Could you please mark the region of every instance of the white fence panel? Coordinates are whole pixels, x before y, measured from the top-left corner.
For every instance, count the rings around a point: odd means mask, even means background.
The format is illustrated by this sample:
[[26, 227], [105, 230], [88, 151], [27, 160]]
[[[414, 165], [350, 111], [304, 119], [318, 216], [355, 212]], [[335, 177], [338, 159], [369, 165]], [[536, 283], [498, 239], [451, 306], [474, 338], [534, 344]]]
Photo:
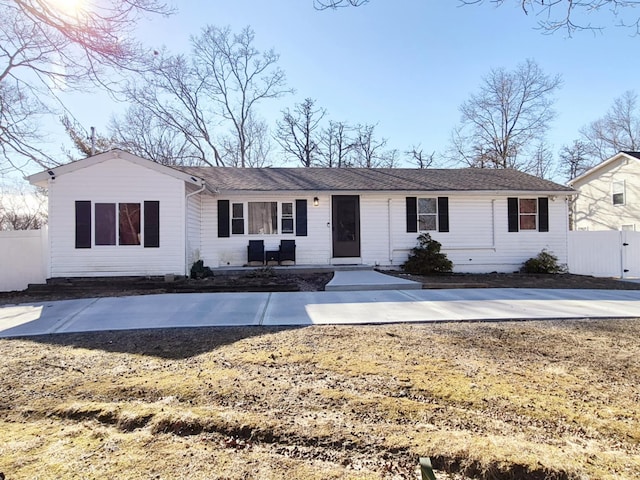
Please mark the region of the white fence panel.
[[24, 290], [31, 283], [46, 283], [48, 264], [47, 245], [48, 241], [47, 228], [40, 230], [0, 231], [0, 291]]
[[600, 277], [612, 277], [625, 278], [640, 277], [640, 232], [624, 231], [570, 231], [568, 237], [569, 241], [568, 250], [568, 268], [570, 273]]
[[623, 278], [640, 278], [640, 232], [630, 231], [621, 231], [622, 251], [622, 256]]

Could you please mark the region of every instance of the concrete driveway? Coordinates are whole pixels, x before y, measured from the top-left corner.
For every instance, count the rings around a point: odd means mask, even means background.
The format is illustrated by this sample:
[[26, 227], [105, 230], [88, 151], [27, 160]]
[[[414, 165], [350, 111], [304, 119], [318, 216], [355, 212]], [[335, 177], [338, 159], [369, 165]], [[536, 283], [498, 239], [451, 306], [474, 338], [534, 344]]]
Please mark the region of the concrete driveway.
[[56, 333], [155, 328], [218, 326], [254, 326], [340, 324], [369, 324], [403, 322], [415, 322], [589, 318], [640, 317], [640, 290], [555, 290], [533, 289], [483, 289], [403, 290], [331, 292], [260, 293], [216, 293], [174, 294], [53, 301], [0, 307], [0, 337], [26, 336]]

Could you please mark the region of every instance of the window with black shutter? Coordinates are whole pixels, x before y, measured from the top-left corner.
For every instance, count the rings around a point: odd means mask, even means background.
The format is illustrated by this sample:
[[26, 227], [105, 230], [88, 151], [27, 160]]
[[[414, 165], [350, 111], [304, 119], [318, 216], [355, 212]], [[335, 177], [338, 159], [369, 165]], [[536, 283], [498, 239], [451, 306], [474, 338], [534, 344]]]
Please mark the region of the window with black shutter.
[[75, 248], [91, 248], [91, 201], [75, 201]]
[[158, 248], [160, 245], [160, 228], [159, 205], [159, 201], [144, 201], [144, 248]]
[[307, 236], [307, 199], [296, 199], [295, 202], [295, 236]]
[[229, 200], [218, 200], [218, 237], [230, 237], [230, 204]]

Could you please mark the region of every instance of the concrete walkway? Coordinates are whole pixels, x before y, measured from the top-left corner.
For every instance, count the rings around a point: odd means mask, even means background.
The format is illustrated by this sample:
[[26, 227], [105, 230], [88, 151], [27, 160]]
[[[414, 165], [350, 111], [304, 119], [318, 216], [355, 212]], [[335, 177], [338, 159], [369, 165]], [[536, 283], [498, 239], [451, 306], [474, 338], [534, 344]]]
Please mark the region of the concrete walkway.
[[640, 317], [640, 290], [577, 290], [499, 289], [477, 289], [409, 290], [377, 290], [346, 292], [240, 293], [216, 293], [174, 294], [53, 301], [0, 307], [0, 337], [26, 336], [56, 333], [153, 328], [219, 326], [252, 326], [342, 324], [371, 324], [397, 322], [414, 322], [589, 318]]
[[325, 291], [351, 291], [374, 290], [417, 290], [422, 289], [422, 284], [414, 281], [380, 273], [372, 270], [355, 270], [353, 271], [335, 271], [333, 277], [325, 287]]

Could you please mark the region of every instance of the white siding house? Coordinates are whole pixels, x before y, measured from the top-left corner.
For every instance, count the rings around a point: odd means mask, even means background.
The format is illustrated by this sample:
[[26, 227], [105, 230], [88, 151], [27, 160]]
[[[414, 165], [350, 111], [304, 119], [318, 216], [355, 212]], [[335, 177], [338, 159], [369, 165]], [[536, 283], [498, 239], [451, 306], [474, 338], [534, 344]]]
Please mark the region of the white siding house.
[[582, 175], [570, 181], [569, 185], [578, 191], [572, 206], [573, 229], [578, 230], [598, 231], [605, 230], [623, 230], [640, 231], [640, 152], [620, 152], [589, 170]]
[[363, 264], [398, 268], [406, 259], [419, 234], [426, 232], [441, 243], [457, 272], [509, 272], [517, 270], [524, 261], [545, 249], [554, 253], [562, 264], [567, 262], [568, 201], [574, 191], [569, 188], [513, 170], [455, 169], [376, 169], [177, 167], [167, 167], [115, 150], [30, 176], [30, 182], [49, 188], [50, 277], [186, 274], [195, 260], [202, 259], [210, 268], [246, 265], [249, 240], [262, 240], [265, 252], [277, 252], [283, 240], [295, 241], [295, 262], [299, 265]]
[[[116, 276], [182, 274], [186, 273], [186, 260], [185, 197], [193, 187], [202, 187], [202, 182], [185, 174], [117, 150], [58, 167], [29, 177], [30, 182], [48, 188], [49, 210], [49, 267], [48, 278], [86, 276]], [[127, 242], [120, 234], [126, 206], [137, 208], [138, 223], [135, 227], [139, 238]], [[149, 244], [151, 233], [148, 228], [151, 215], [148, 207], [158, 205], [159, 241], [156, 246]], [[87, 215], [84, 231], [89, 238], [78, 238], [83, 235], [79, 224], [83, 204]], [[97, 218], [105, 210], [109, 218], [104, 233], [97, 224], [105, 219]], [[96, 238], [103, 234], [111, 238]], [[80, 240], [87, 241], [79, 245]]]

